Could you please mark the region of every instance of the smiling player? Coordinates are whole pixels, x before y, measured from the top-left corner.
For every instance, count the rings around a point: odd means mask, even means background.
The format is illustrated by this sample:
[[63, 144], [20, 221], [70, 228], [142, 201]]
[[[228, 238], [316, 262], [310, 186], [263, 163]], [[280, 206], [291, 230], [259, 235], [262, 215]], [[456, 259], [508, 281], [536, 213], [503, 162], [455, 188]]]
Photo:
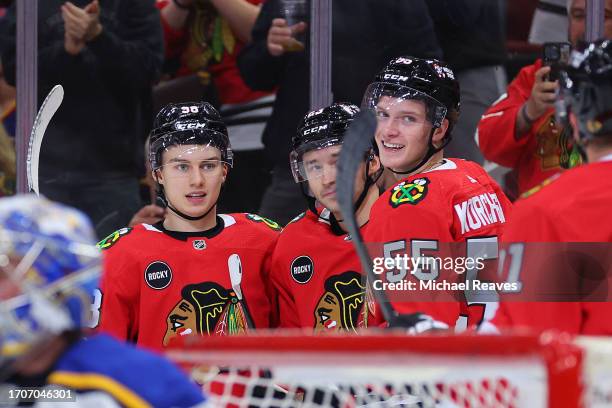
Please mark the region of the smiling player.
[[[459, 117], [460, 100], [459, 85], [452, 70], [442, 61], [405, 57], [401, 57], [390, 61], [367, 90], [364, 99], [364, 107], [375, 112], [378, 122], [375, 138], [381, 162], [393, 181], [372, 207], [369, 225], [363, 236], [366, 242], [382, 246], [383, 256], [390, 257], [403, 253], [414, 258], [429, 256], [444, 256], [461, 246], [462, 253], [455, 256], [470, 257], [492, 247], [491, 256], [497, 251], [497, 241], [511, 205], [499, 187], [478, 164], [464, 160], [444, 158], [444, 148], [451, 140], [452, 129]], [[480, 324], [488, 315], [484, 304], [461, 301], [442, 301], [435, 297], [412, 301], [409, 293], [392, 305], [402, 314], [423, 313], [438, 321], [461, 330], [468, 326]], [[457, 273], [446, 274], [437, 267], [413, 270], [397, 269], [387, 271], [383, 278], [390, 283], [405, 280], [466, 279]]]

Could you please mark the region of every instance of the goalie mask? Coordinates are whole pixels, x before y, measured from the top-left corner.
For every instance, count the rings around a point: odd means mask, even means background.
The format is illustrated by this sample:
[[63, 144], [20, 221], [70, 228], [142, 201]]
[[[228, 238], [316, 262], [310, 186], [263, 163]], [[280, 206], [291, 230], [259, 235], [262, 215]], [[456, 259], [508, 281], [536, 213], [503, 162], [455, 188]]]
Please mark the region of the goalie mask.
[[[222, 165], [227, 165], [230, 169], [233, 165], [233, 155], [226, 126], [222, 121], [219, 113], [212, 105], [206, 102], [198, 102], [196, 103], [179, 103], [166, 105], [156, 116], [150, 136], [149, 145], [149, 158], [154, 177], [157, 182], [156, 171], [163, 167], [163, 154], [170, 149], [182, 148], [174, 160], [181, 159], [188, 160], [190, 156], [208, 147], [219, 149], [221, 156], [221, 160], [212, 160], [208, 163], [203, 164], [205, 170]], [[203, 218], [215, 207], [216, 203], [212, 205], [210, 209], [203, 214], [196, 216], [187, 215], [173, 207], [167, 200], [162, 186], [158, 183], [158, 197], [162, 203], [179, 216], [188, 220], [198, 220]], [[188, 175], [185, 170], [184, 175]], [[177, 173], [177, 177], [182, 176]]]
[[609, 39], [590, 44], [583, 52], [574, 51], [569, 66], [566, 71], [561, 72], [560, 79], [560, 90], [556, 105], [557, 113], [562, 119], [566, 118], [569, 111], [574, 113], [578, 122], [579, 137], [582, 143], [598, 138], [607, 137], [612, 137], [612, 43]]
[[0, 364], [27, 351], [29, 346], [50, 335], [54, 335], [88, 326], [92, 322], [91, 310], [94, 292], [97, 288], [100, 271], [100, 254], [95, 245], [96, 241], [93, 229], [85, 215], [75, 210], [32, 195], [24, 195], [0, 199]]
[[[367, 88], [362, 104], [362, 108], [371, 110], [377, 113], [377, 118], [381, 117], [378, 111], [384, 109], [378, 105], [382, 97], [388, 97], [394, 103], [409, 100], [416, 100], [424, 103], [426, 115], [426, 120], [432, 127], [429, 137], [428, 148], [427, 152], [418, 165], [407, 171], [400, 171], [390, 170], [399, 174], [409, 174], [422, 166], [436, 153], [441, 150], [450, 142], [452, 130], [459, 117], [460, 103], [460, 93], [459, 84], [450, 68], [446, 63], [436, 60], [428, 60], [410, 57], [401, 57], [391, 60], [376, 77], [374, 82]], [[442, 126], [444, 119], [448, 119], [448, 127], [441, 145], [437, 147], [433, 145], [432, 140], [435, 130]]]
[[[315, 199], [310, 193], [306, 182], [310, 179], [321, 177], [324, 170], [320, 165], [310, 165], [304, 162], [304, 155], [309, 152], [326, 149], [333, 146], [341, 146], [347, 129], [359, 112], [359, 108], [355, 105], [346, 103], [335, 103], [324, 108], [310, 112], [306, 115], [300, 124], [297, 133], [292, 140], [292, 150], [290, 154], [290, 165], [294, 179], [301, 187], [309, 208], [312, 212], [319, 216]], [[366, 178], [364, 188], [355, 204], [355, 208], [359, 208], [364, 199], [370, 187], [375, 181], [368, 174], [370, 160], [374, 157], [371, 151], [364, 158], [366, 165]], [[338, 224], [331, 213], [332, 227]], [[383, 170], [375, 177], [378, 178]]]

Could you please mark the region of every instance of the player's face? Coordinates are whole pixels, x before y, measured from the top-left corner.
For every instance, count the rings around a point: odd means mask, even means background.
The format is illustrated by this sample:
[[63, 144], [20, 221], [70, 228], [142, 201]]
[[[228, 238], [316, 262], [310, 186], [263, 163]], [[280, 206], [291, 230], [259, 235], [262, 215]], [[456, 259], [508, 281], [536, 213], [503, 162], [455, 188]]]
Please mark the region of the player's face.
[[376, 113], [378, 124], [375, 138], [379, 149], [380, 159], [383, 166], [399, 171], [411, 168], [418, 164], [427, 152], [429, 135], [433, 126], [427, 120], [425, 103], [418, 100], [407, 100], [384, 96], [379, 101], [376, 107]]
[[196, 322], [197, 324], [196, 314], [191, 304], [185, 300], [181, 300], [170, 313], [167, 318], [167, 329], [163, 341], [163, 346], [168, 346], [173, 338], [180, 336], [195, 334], [197, 333]]
[[314, 332], [333, 331], [337, 331], [342, 330], [341, 308], [338, 297], [330, 292], [326, 292], [322, 297], [315, 310], [315, 325]]
[[[304, 166], [308, 176], [308, 185], [312, 193], [318, 202], [333, 213], [337, 213], [340, 211], [336, 193], [337, 162], [340, 154], [341, 148], [340, 144], [322, 149], [306, 152], [303, 157]], [[365, 176], [366, 166], [363, 162], [357, 171], [355, 182], [355, 195], [353, 199], [355, 202], [365, 186]], [[376, 156], [370, 163], [369, 170], [370, 174], [377, 172], [380, 167], [380, 162]]]
[[211, 146], [189, 145], [176, 145], [168, 148], [163, 154], [162, 168], [156, 171], [159, 183], [163, 185], [166, 198], [173, 207], [187, 215], [197, 217], [209, 211], [212, 206], [216, 205], [220, 193], [221, 187], [227, 176], [227, 165], [221, 161], [221, 154], [219, 149]]
[[321, 149], [308, 151], [303, 156], [304, 167], [308, 177], [308, 185], [315, 198], [326, 208], [333, 212], [338, 209], [336, 194], [336, 180], [337, 172], [336, 165], [340, 154], [341, 146], [337, 145]]
[[[575, 46], [581, 41], [585, 39], [586, 15], [586, 0], [573, 0], [571, 5], [569, 17], [569, 41]], [[605, 14], [604, 33], [604, 37], [608, 39], [612, 38], [612, 0], [605, 0]]]

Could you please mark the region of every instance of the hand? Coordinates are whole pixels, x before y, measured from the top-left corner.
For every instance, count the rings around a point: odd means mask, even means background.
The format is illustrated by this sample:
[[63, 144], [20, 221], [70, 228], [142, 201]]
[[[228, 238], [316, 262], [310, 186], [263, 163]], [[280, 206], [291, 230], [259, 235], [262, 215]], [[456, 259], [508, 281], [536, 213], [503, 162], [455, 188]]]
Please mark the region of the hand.
[[412, 335], [421, 334], [427, 332], [441, 330], [448, 330], [449, 328], [446, 323], [435, 320], [431, 317], [422, 313], [417, 312], [412, 314], [395, 316], [392, 321], [388, 322], [389, 329], [398, 328], [407, 329], [407, 333]]
[[304, 50], [304, 44], [298, 41], [294, 37], [298, 34], [304, 32], [306, 28], [306, 23], [301, 22], [289, 27], [285, 19], [278, 18], [273, 20], [272, 25], [268, 31], [267, 44], [268, 50], [270, 54], [277, 57], [282, 55], [288, 51]]
[[62, 15], [64, 22], [66, 36], [72, 37], [72, 42], [89, 42], [98, 36], [102, 31], [102, 26], [99, 20], [100, 10], [98, 0], [94, 0], [82, 9], [69, 2], [64, 3], [61, 7]]
[[85, 42], [76, 39], [72, 36], [66, 32], [65, 33], [65, 41], [64, 46], [67, 53], [71, 55], [78, 55], [82, 50], [85, 46]]
[[163, 219], [165, 215], [165, 209], [156, 205], [152, 204], [143, 207], [133, 216], [128, 226], [132, 226], [143, 223], [152, 225], [157, 223]]
[[547, 76], [550, 72], [551, 67], [541, 67], [535, 74], [535, 82], [530, 96], [525, 106], [526, 111], [525, 112], [530, 120], [534, 121], [541, 117], [549, 108], [553, 107], [556, 97], [556, 92], [559, 86], [558, 81], [552, 82], [547, 80]]

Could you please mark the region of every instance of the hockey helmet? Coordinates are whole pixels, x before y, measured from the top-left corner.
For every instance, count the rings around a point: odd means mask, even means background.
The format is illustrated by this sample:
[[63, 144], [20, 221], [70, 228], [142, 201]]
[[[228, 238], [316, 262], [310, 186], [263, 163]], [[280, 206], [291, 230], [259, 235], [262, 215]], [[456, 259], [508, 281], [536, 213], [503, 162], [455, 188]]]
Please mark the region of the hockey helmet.
[[326, 148], [333, 146], [342, 144], [345, 132], [350, 124], [359, 112], [359, 108], [355, 105], [347, 103], [335, 103], [324, 108], [309, 112], [300, 123], [296, 134], [292, 139], [292, 150], [290, 154], [290, 164], [295, 181], [299, 183], [308, 180], [309, 174], [303, 163], [303, 155], [307, 152]]
[[219, 113], [209, 102], [194, 102], [192, 103], [175, 103], [166, 105], [158, 114], [154, 120], [153, 129], [150, 134], [149, 146], [149, 158], [153, 171], [162, 166], [162, 153], [170, 147], [178, 145], [202, 145], [215, 147], [221, 151], [221, 160], [231, 167], [233, 166], [233, 155], [226, 126], [223, 122]]
[[78, 211], [33, 195], [23, 195], [0, 199], [0, 299], [0, 362], [16, 357], [26, 351], [31, 344], [50, 334], [58, 334], [88, 326], [95, 317], [91, 315], [94, 292], [98, 285], [101, 261], [100, 253], [96, 246], [95, 233], [87, 217]]
[[444, 62], [433, 59], [423, 59], [411, 57], [399, 57], [390, 61], [376, 76], [374, 81], [367, 89], [363, 99], [362, 108], [375, 110], [381, 97], [388, 96], [400, 100], [419, 100], [425, 103], [427, 114], [427, 118], [434, 128], [440, 127], [444, 119], [448, 119], [449, 125], [445, 138], [450, 139], [451, 131], [459, 116], [460, 106], [460, 91], [459, 84], [451, 68]]
[[557, 110], [565, 112], [570, 110], [577, 116], [580, 140], [588, 140], [607, 136], [612, 138], [612, 41], [604, 40], [589, 44], [583, 52], [575, 51], [572, 55], [569, 67], [560, 74], [560, 90], [557, 103]]

